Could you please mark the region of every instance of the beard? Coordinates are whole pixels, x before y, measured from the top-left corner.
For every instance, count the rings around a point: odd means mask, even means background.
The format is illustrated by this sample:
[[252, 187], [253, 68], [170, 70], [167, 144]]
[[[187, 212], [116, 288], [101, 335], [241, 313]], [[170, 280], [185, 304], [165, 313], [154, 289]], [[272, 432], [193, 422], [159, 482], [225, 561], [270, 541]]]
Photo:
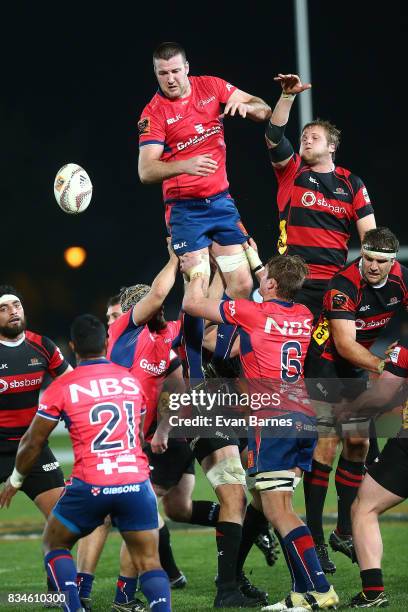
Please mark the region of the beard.
[[19, 336], [23, 332], [25, 331], [26, 327], [26, 320], [24, 317], [17, 325], [9, 326], [11, 325], [0, 326], [0, 335], [8, 339], [12, 340]]

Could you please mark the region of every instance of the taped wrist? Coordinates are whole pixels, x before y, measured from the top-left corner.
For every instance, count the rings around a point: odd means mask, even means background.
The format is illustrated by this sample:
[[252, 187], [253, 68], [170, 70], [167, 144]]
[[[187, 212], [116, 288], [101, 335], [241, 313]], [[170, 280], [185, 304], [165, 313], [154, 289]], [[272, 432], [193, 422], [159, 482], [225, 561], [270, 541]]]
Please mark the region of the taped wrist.
[[12, 473], [10, 476], [10, 484], [16, 489], [20, 489], [24, 481], [25, 477], [15, 468], [14, 468]]
[[282, 139], [276, 147], [268, 149], [270, 158], [272, 163], [277, 163], [289, 158], [293, 155], [294, 151], [293, 147], [289, 140], [285, 136], [284, 135]]
[[253, 247], [249, 246], [245, 249], [245, 254], [251, 269], [253, 272], [257, 272], [263, 269], [263, 264], [257, 252]]
[[282, 126], [278, 126], [268, 121], [265, 133], [266, 138], [270, 141], [275, 144], [279, 144], [283, 137], [285, 132], [286, 124]]

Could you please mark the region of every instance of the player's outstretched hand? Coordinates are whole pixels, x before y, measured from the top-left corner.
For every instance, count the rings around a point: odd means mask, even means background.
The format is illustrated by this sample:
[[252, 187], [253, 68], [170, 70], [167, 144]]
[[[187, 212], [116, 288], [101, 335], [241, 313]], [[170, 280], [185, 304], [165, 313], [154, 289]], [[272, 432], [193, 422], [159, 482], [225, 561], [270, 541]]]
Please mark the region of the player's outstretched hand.
[[220, 120], [221, 119], [228, 115], [232, 117], [235, 116], [236, 113], [243, 118], [245, 118], [250, 109], [250, 105], [240, 102], [227, 102], [225, 106], [224, 111], [220, 116]]
[[184, 173], [191, 175], [198, 176], [207, 176], [215, 173], [218, 169], [218, 165], [217, 161], [212, 158], [212, 154], [204, 154], [194, 157], [190, 158], [186, 160], [183, 165], [183, 169]]
[[187, 274], [193, 267], [198, 265], [201, 263], [203, 256], [201, 252], [194, 251], [196, 252], [190, 252], [183, 254], [180, 258], [180, 268], [183, 273]]
[[295, 74], [283, 74], [279, 73], [274, 79], [275, 81], [280, 82], [283, 92], [287, 94], [297, 94], [302, 92], [312, 87], [313, 86], [309, 83], [302, 84], [301, 80], [299, 76]]
[[8, 508], [10, 505], [11, 500], [16, 493], [17, 493], [18, 489], [12, 486], [10, 482], [10, 478], [8, 478], [3, 488], [0, 493], [0, 508], [4, 507]]

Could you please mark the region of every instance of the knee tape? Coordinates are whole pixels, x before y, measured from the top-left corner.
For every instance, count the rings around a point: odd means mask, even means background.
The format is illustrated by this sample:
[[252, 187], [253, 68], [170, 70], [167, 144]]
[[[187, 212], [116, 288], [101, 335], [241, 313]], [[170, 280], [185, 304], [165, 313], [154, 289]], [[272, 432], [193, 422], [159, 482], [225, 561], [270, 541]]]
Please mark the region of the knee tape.
[[252, 489], [256, 489], [256, 477], [248, 474], [246, 476], [246, 485], [248, 490], [251, 491]]
[[256, 490], [261, 491], [287, 491], [294, 492], [295, 472], [284, 470], [281, 471], [277, 471], [263, 472], [256, 475]]
[[237, 484], [245, 486], [245, 472], [241, 464], [240, 458], [236, 457], [230, 457], [221, 461], [211, 468], [206, 474], [207, 478], [214, 489], [218, 486], [226, 484]]
[[221, 272], [232, 272], [239, 268], [239, 267], [243, 265], [247, 265], [247, 258], [244, 251], [232, 255], [218, 256], [217, 255], [216, 260]]

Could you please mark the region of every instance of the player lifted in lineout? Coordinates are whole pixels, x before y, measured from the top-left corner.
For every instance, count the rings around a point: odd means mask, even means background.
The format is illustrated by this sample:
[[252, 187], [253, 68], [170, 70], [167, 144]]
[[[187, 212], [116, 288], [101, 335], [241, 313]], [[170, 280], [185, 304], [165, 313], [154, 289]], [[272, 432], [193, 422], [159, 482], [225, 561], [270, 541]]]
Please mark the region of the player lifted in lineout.
[[[184, 49], [178, 43], [164, 42], [153, 53], [154, 70], [159, 86], [158, 91], [144, 109], [138, 125], [140, 138], [139, 175], [143, 184], [162, 183], [165, 208], [165, 219], [175, 253], [180, 256], [187, 252], [199, 252], [201, 259], [199, 266], [209, 275], [208, 247], [212, 244], [212, 251], [226, 283], [226, 297], [247, 297], [253, 287], [248, 261], [254, 269], [261, 265], [255, 250], [247, 244], [248, 236], [229, 190], [226, 168], [226, 147], [224, 139], [223, 117], [237, 116], [263, 122], [270, 117], [271, 109], [263, 100], [241, 90], [220, 78], [212, 76], [189, 76], [189, 66]], [[184, 328], [190, 377], [197, 380], [202, 379], [201, 348], [203, 333], [203, 320], [185, 315]], [[234, 326], [222, 323], [219, 329], [214, 359], [222, 360], [228, 353]]]

